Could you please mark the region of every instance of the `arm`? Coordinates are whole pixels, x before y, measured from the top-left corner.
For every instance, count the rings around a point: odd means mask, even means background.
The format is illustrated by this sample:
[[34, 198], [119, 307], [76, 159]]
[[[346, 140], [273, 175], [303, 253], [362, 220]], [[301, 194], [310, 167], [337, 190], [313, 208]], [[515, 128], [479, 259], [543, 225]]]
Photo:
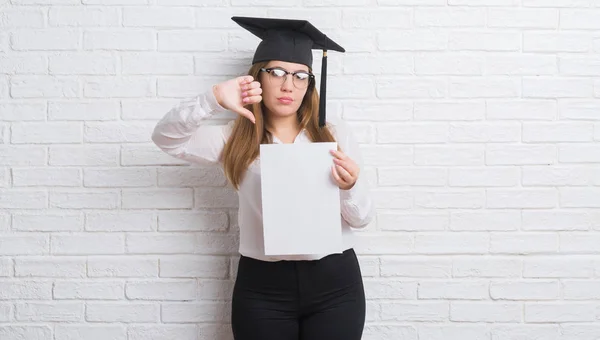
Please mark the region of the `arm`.
[[161, 150], [174, 157], [199, 164], [214, 164], [218, 162], [222, 151], [228, 137], [228, 126], [210, 125], [202, 124], [204, 120], [226, 110], [217, 102], [214, 92], [211, 90], [192, 98], [182, 101], [168, 112], [156, 125], [152, 135], [152, 140]]
[[353, 187], [347, 190], [340, 190], [341, 215], [346, 222], [353, 228], [364, 228], [372, 221], [375, 215], [375, 210], [370, 191], [369, 184], [363, 170], [364, 166], [358, 143], [350, 129], [343, 121], [335, 124], [336, 138], [339, 146], [344, 153], [358, 164], [361, 170], [357, 180]]

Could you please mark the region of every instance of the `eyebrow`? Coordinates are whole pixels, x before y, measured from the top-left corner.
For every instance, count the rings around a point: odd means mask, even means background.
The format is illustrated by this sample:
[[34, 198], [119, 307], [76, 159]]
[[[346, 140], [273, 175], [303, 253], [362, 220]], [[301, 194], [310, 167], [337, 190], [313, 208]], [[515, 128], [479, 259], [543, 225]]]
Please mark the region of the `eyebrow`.
[[[275, 65], [268, 68], [279, 68], [289, 72], [286, 68], [283, 67], [278, 65]], [[299, 69], [292, 72], [301, 72], [310, 73], [310, 71], [309, 70]]]

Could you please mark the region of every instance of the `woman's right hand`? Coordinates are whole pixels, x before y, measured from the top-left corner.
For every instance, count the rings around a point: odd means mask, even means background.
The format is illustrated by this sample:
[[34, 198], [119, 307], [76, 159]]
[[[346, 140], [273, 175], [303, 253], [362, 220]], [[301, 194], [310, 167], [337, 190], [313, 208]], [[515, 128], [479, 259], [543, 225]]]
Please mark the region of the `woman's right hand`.
[[243, 106], [261, 102], [262, 98], [262, 90], [258, 81], [254, 81], [253, 76], [241, 76], [218, 84], [213, 87], [213, 91], [218, 103], [224, 108], [237, 113], [255, 123], [255, 118], [251, 111]]

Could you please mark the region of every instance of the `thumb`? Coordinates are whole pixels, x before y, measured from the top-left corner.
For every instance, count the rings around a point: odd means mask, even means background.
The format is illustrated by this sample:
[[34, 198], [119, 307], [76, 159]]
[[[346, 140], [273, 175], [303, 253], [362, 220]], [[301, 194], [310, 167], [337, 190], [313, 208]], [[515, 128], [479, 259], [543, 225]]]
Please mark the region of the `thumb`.
[[255, 124], [255, 118], [252, 112], [249, 110], [243, 107], [238, 107], [236, 111], [239, 114], [247, 118], [253, 123]]

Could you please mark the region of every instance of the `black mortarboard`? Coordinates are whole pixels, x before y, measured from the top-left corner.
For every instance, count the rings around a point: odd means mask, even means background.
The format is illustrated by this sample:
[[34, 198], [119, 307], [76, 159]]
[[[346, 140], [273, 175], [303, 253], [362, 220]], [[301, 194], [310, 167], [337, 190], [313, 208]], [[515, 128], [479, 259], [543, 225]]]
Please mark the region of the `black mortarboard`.
[[252, 63], [263, 61], [278, 60], [302, 64], [312, 67], [313, 56], [312, 49], [319, 49], [323, 50], [321, 77], [319, 113], [319, 126], [325, 126], [326, 108], [327, 50], [345, 52], [345, 49], [326, 36], [309, 22], [305, 20], [241, 17], [233, 16], [232, 20], [261, 39], [254, 55]]

